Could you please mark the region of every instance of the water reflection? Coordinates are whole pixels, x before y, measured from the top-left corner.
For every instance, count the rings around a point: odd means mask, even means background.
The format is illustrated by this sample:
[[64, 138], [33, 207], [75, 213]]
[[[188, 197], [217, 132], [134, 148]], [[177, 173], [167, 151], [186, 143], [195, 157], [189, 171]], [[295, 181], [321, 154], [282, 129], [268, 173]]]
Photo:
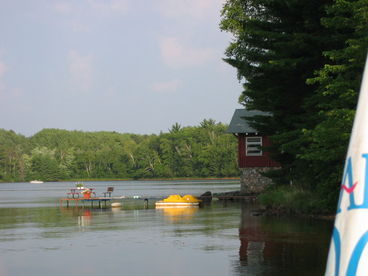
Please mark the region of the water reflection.
[[259, 216], [253, 211], [259, 206], [250, 204], [243, 204], [241, 210], [241, 224], [239, 230], [240, 247], [239, 250], [239, 262], [235, 269], [241, 274], [246, 273], [256, 273], [256, 275], [323, 275], [328, 248], [330, 231], [328, 225], [332, 223], [328, 221], [304, 220], [295, 218], [291, 219], [290, 218], [268, 217]]
[[155, 207], [158, 211], [162, 212], [163, 215], [168, 221], [173, 222], [188, 221], [192, 219], [194, 215], [198, 210], [198, 206], [182, 206], [178, 207], [166, 206], [162, 206], [160, 207]]
[[[80, 207], [72, 207], [63, 207], [59, 208], [61, 217], [60, 224], [63, 224], [61, 220], [69, 221], [73, 221], [72, 225], [78, 227], [79, 231], [85, 231], [86, 229], [93, 230], [97, 228], [95, 227], [109, 229], [110, 225], [108, 223], [115, 221], [113, 217], [123, 210], [120, 208], [102, 208]], [[106, 222], [106, 225], [103, 223]]]
[[[60, 207], [58, 199], [65, 195], [65, 187], [70, 187], [68, 183], [46, 184], [24, 195], [22, 190], [31, 184], [20, 185], [17, 189], [10, 189], [11, 185], [5, 185], [6, 189], [0, 187], [0, 275], [14, 276], [21, 275], [87, 275], [94, 276], [108, 273], [120, 275], [124, 271], [136, 275], [163, 275], [172, 270], [176, 276], [198, 275], [322, 275], [332, 226], [318, 221], [272, 218], [252, 215], [252, 210], [257, 209], [256, 205], [227, 201], [214, 201], [200, 208], [172, 208], [156, 210], [153, 201], [149, 200], [149, 206], [145, 206], [142, 200], [124, 200], [121, 208]], [[156, 185], [138, 183], [138, 190], [163, 196], [180, 187], [186, 195], [199, 188], [209, 190], [208, 185]], [[132, 183], [127, 193], [125, 183], [121, 183], [119, 194], [137, 194], [137, 188]], [[97, 183], [93, 185], [102, 190], [112, 183]]]
[[60, 208], [60, 212], [63, 217], [69, 217], [75, 219], [76, 219], [76, 223], [79, 227], [80, 230], [84, 230], [85, 226], [90, 226], [92, 221], [92, 209], [88, 208], [72, 207], [70, 208]]
[[84, 210], [83, 211], [83, 215], [78, 216], [78, 225], [82, 228], [84, 228], [86, 226], [91, 225], [91, 221], [92, 217], [91, 211], [88, 209]]

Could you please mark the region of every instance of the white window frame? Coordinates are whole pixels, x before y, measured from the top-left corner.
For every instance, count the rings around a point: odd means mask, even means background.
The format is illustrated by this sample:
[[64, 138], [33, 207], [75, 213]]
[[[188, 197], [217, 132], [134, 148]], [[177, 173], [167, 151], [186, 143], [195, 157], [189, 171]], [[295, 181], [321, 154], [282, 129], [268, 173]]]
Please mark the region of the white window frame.
[[261, 150], [262, 144], [262, 137], [260, 136], [254, 136], [250, 137], [245, 137], [246, 139], [245, 152], [246, 150], [246, 156], [262, 156], [262, 148]]

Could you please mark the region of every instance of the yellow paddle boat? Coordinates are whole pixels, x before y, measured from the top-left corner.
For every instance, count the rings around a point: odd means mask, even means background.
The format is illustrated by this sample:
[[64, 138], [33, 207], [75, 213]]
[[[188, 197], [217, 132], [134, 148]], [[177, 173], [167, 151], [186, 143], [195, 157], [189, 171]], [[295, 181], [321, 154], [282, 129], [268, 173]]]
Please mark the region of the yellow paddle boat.
[[158, 201], [155, 203], [156, 207], [171, 206], [178, 206], [182, 207], [189, 206], [198, 206], [201, 201], [202, 200], [199, 200], [195, 197], [191, 195], [186, 195], [182, 197], [183, 196], [177, 195], [170, 195], [169, 197], [160, 201]]

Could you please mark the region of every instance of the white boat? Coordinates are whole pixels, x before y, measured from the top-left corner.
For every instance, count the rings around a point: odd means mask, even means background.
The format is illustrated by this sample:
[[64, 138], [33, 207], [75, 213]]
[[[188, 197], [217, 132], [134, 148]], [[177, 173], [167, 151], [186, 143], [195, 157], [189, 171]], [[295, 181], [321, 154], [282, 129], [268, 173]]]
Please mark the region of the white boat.
[[123, 205], [119, 202], [113, 202], [112, 204], [111, 202], [111, 207], [114, 208], [120, 207]]
[[40, 184], [45, 182], [38, 180], [33, 180], [31, 181], [30, 182], [30, 183], [35, 184]]

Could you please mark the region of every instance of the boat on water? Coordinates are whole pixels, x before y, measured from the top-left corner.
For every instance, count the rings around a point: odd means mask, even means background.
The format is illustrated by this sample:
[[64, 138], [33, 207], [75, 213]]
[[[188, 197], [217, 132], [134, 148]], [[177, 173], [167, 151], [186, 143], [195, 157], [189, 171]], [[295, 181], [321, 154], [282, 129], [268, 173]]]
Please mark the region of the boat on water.
[[45, 183], [43, 181], [39, 180], [33, 180], [29, 182], [32, 184], [38, 184]]
[[170, 196], [162, 200], [156, 202], [155, 205], [155, 206], [159, 208], [160, 207], [169, 206], [174, 207], [172, 206], [182, 207], [199, 206], [201, 200], [199, 200], [195, 197], [192, 195], [186, 195], [182, 197], [183, 196], [177, 195], [170, 195]]

